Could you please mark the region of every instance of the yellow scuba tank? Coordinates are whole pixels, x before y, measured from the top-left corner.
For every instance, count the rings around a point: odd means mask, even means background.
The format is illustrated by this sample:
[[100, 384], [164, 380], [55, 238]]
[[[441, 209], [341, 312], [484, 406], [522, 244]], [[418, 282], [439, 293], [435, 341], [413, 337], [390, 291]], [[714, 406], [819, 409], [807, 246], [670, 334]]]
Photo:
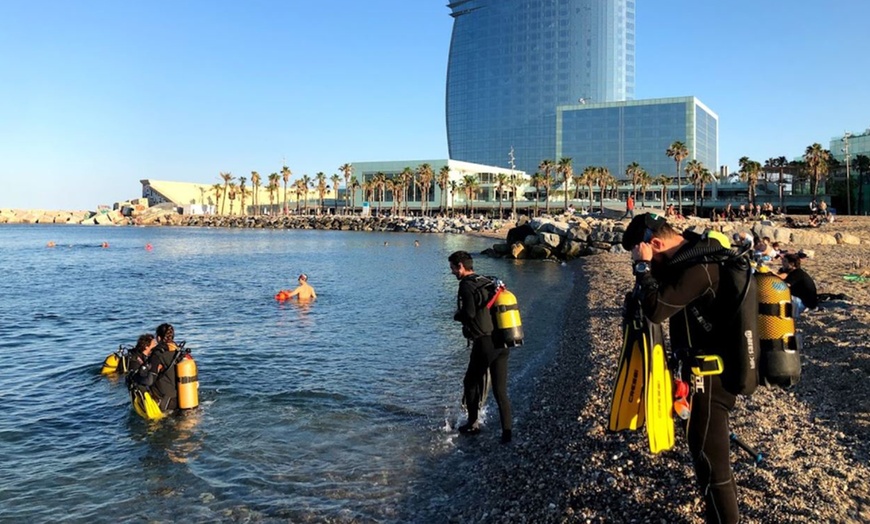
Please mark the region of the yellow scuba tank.
[[767, 386], [774, 385], [786, 388], [798, 383], [801, 371], [799, 351], [801, 346], [796, 332], [791, 295], [788, 284], [763, 266], [758, 266], [755, 275], [759, 306], [758, 331], [761, 352], [760, 367], [760, 377]]
[[127, 373], [128, 364], [127, 349], [123, 346], [121, 346], [118, 351], [113, 352], [106, 357], [101, 368], [101, 374], [108, 375], [118, 373]]
[[495, 323], [495, 327], [499, 332], [499, 339], [508, 347], [522, 346], [524, 337], [519, 309], [515, 295], [506, 289], [502, 283], [498, 290], [491, 306]]
[[120, 370], [118, 369], [121, 359], [118, 354], [113, 352], [106, 357], [101, 370], [101, 374], [105, 375], [117, 373]]
[[178, 401], [178, 407], [181, 409], [191, 409], [198, 406], [198, 380], [196, 364], [189, 353], [180, 360], [176, 366]]

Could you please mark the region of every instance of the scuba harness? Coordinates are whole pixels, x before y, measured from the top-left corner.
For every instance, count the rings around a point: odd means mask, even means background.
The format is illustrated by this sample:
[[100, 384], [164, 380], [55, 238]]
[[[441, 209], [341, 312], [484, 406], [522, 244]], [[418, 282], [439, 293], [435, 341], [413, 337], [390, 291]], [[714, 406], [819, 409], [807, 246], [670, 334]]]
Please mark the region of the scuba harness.
[[[721, 355], [705, 353], [703, 349], [689, 347], [676, 350], [674, 355], [678, 378], [683, 364], [690, 367], [695, 384], [703, 388], [703, 376], [720, 375], [724, 386], [736, 394], [751, 395], [759, 384], [786, 388], [798, 383], [800, 373], [799, 340], [796, 334], [788, 285], [763, 267], [755, 267], [751, 260], [751, 246], [733, 248], [726, 236], [717, 231], [708, 231], [700, 238], [713, 240], [717, 245], [694, 246], [674, 257], [669, 264], [716, 263], [720, 269], [720, 289], [718, 295], [736, 294], [737, 299], [728, 304], [734, 307], [731, 317], [723, 324], [728, 330], [722, 332], [727, 349]], [[685, 310], [705, 332], [711, 333], [714, 327], [694, 305]]]
[[516, 296], [507, 289], [503, 281], [493, 276], [485, 276], [474, 274], [475, 291], [475, 307], [488, 309], [492, 324], [492, 338], [495, 347], [500, 348], [522, 346], [524, 337], [518, 304]]

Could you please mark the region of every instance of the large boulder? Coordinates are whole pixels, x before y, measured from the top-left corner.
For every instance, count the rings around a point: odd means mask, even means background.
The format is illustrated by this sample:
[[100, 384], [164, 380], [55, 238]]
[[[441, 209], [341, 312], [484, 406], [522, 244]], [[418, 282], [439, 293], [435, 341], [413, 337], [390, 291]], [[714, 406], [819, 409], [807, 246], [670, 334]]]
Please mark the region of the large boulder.
[[512, 244], [516, 242], [524, 241], [527, 237], [531, 235], [535, 235], [535, 230], [530, 224], [524, 224], [510, 229], [507, 234], [506, 241], [508, 244]]
[[561, 243], [562, 237], [555, 233], [551, 233], [545, 232], [539, 234], [539, 240], [538, 244], [544, 245], [554, 249], [559, 247]]

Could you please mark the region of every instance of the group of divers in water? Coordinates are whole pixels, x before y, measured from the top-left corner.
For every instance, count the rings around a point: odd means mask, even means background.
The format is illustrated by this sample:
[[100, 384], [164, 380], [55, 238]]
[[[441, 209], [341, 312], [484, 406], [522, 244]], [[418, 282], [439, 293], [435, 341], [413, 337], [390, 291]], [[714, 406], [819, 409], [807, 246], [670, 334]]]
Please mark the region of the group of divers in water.
[[[193, 409], [199, 406], [198, 389], [199, 385], [196, 364], [185, 342], [175, 342], [175, 329], [171, 324], [163, 323], [158, 326], [154, 334], [141, 334], [133, 347], [120, 346], [118, 350], [107, 356], [102, 365], [101, 374], [106, 375], [124, 374], [134, 412], [147, 420], [158, 420], [175, 411]], [[306, 273], [298, 276], [298, 286], [293, 290], [280, 290], [275, 298], [281, 302], [290, 299], [296, 299], [300, 302], [309, 302], [317, 298], [314, 288], [310, 285]]]

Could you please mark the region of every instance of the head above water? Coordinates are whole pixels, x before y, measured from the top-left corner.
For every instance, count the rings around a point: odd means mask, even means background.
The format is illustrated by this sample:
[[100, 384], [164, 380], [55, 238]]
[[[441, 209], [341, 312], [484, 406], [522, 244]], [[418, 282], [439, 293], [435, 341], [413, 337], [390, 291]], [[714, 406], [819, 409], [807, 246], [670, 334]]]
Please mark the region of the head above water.
[[148, 334], [144, 334], [139, 336], [133, 351], [135, 352], [144, 354], [148, 350], [152, 349], [155, 341], [154, 335]]
[[299, 275], [298, 280], [300, 282], [307, 282], [308, 278], [306, 274], [305, 275], [304, 273]]
[[175, 333], [174, 328], [171, 324], [165, 323], [158, 326], [156, 330], [157, 340], [167, 343], [174, 343], [174, 335]]

